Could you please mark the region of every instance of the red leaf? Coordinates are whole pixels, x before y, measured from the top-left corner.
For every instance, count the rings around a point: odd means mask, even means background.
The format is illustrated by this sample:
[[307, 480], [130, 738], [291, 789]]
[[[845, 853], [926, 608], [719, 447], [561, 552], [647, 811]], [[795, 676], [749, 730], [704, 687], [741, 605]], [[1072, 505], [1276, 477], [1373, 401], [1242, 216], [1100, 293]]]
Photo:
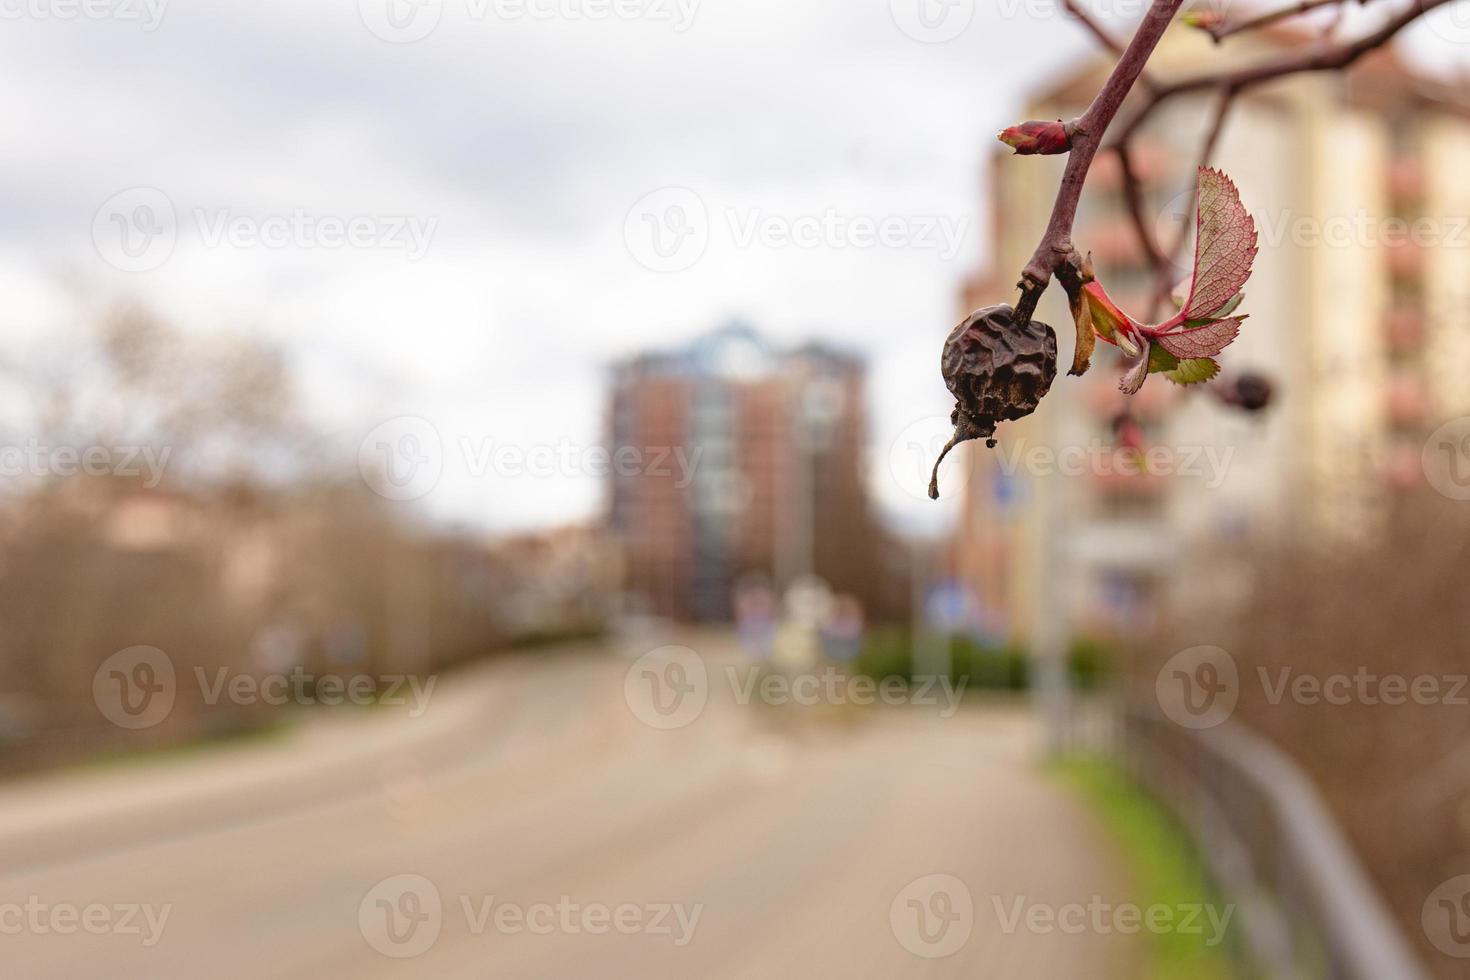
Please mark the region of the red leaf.
[[1149, 343], [1145, 340], [1143, 347], [1139, 354], [1135, 357], [1125, 360], [1126, 369], [1119, 383], [1119, 390], [1128, 395], [1136, 394], [1140, 390], [1148, 375], [1150, 356]]
[[1238, 336], [1244, 316], [1223, 319], [1200, 327], [1155, 335], [1154, 340], [1171, 353], [1182, 359], [1213, 357], [1218, 354]]
[[1246, 210], [1235, 185], [1224, 173], [1211, 168], [1201, 168], [1199, 172], [1197, 234], [1194, 273], [1189, 296], [1182, 312], [1184, 319], [1204, 317], [1219, 309], [1239, 292], [1249, 278], [1253, 261], [1258, 251], [1258, 236], [1254, 220]]

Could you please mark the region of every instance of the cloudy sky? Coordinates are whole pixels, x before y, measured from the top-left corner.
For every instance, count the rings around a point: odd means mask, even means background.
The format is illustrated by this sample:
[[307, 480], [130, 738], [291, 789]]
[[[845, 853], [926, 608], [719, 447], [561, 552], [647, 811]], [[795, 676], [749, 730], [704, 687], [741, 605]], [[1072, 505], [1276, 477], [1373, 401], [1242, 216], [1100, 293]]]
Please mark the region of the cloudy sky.
[[[895, 516], [932, 522], [947, 511], [915, 496], [923, 481], [893, 475], [889, 448], [912, 439], [911, 424], [948, 411], [934, 361], [954, 313], [956, 283], [985, 258], [982, 162], [997, 128], [1013, 120], [1026, 88], [1090, 48], [1053, 0], [269, 0], [0, 0], [7, 97], [1, 102], [0, 315], [8, 335], [28, 344], [64, 337], [77, 282], [91, 295], [139, 298], [193, 331], [254, 332], [286, 344], [304, 375], [311, 414], [347, 446], [400, 415], [426, 420], [443, 448], [439, 484], [417, 506], [494, 529], [534, 527], [590, 515], [600, 503], [599, 479], [579, 471], [601, 431], [605, 366], [644, 346], [673, 344], [737, 316], [784, 344], [815, 337], [844, 341], [870, 356], [874, 491]], [[536, 474], [535, 447], [557, 447], [556, 472]]]

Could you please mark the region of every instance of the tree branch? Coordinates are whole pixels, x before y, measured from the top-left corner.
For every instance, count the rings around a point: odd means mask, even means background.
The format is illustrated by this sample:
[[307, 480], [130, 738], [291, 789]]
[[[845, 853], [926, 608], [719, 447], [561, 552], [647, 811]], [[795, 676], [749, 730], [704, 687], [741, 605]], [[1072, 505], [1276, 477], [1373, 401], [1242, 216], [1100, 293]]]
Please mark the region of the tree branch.
[[[1235, 24], [1225, 24], [1207, 31], [1218, 44], [1231, 36], [1260, 28], [1325, 7], [1340, 6], [1348, 0], [1300, 0], [1292, 5], [1268, 12]], [[1361, 4], [1365, 4], [1368, 0], [1357, 0]]]
[[[1071, 237], [1081, 194], [1094, 157], [1134, 85], [1144, 80], [1147, 62], [1184, 0], [1155, 0], [1125, 49], [1075, 0], [1063, 0], [1064, 5], [1104, 47], [1120, 53], [1112, 72], [1086, 112], [1066, 125], [1072, 139], [1068, 159], [1044, 235], [1021, 272], [1016, 323], [1028, 324], [1053, 275], [1064, 269], [1063, 285], [1071, 295], [1081, 261]], [[1376, 29], [1352, 41], [1280, 56], [1240, 68], [1198, 74], [1165, 84], [1146, 82], [1145, 100], [1122, 121], [1108, 146], [1119, 154], [1125, 199], [1137, 235], [1158, 277], [1160, 297], [1168, 297], [1173, 260], [1187, 243], [1187, 228], [1168, 254], [1147, 225], [1141, 185], [1131, 158], [1128, 142], [1163, 103], [1180, 95], [1214, 89], [1220, 95], [1201, 155], [1201, 166], [1209, 165], [1236, 97], [1249, 88], [1290, 75], [1342, 69], [1386, 43], [1414, 20], [1452, 0], [1415, 0]], [[1340, 5], [1347, 0], [1297, 0], [1296, 4], [1217, 31], [1222, 36], [1238, 33], [1321, 7]]]
[[1146, 218], [1143, 198], [1142, 183], [1134, 167], [1131, 149], [1127, 143], [1115, 147], [1121, 171], [1124, 201], [1136, 235], [1157, 275], [1162, 277], [1169, 264], [1169, 260], [1162, 249]]
[[[1125, 49], [1123, 43], [1103, 27], [1078, 0], [1063, 0], [1064, 8], [1081, 23], [1100, 45], [1121, 58]], [[1145, 68], [1138, 81], [1147, 89], [1156, 89], [1156, 84]]]
[[1156, 46], [1184, 0], [1154, 0], [1153, 4], [1091, 105], [1073, 124], [1072, 145], [1052, 213], [1042, 240], [1023, 270], [1019, 287], [1022, 293], [1017, 309], [1017, 321], [1022, 324], [1029, 321], [1054, 271], [1061, 265], [1075, 266], [1080, 262], [1070, 237], [1077, 209], [1089, 169], [1104, 135], [1139, 77]]
[[[1187, 219], [1182, 225], [1170, 249], [1164, 254], [1156, 244], [1154, 255], [1163, 257], [1153, 259], [1157, 280], [1154, 300], [1149, 315], [1150, 320], [1157, 320], [1175, 285], [1173, 273], [1182, 258], [1190, 237], [1191, 224]], [[1226, 87], [1220, 91], [1213, 116], [1198, 158], [1196, 172], [1210, 165], [1237, 95], [1236, 89]], [[1194, 212], [1197, 199], [1197, 183], [1191, 183], [1188, 191], [1190, 203], [1186, 211], [1186, 216]]]
[[1331, 47], [1316, 47], [1306, 52], [1282, 56], [1242, 68], [1201, 74], [1163, 85], [1151, 94], [1150, 98], [1124, 121], [1117, 132], [1116, 143], [1120, 144], [1130, 139], [1161, 104], [1179, 95], [1210, 89], [1231, 90], [1238, 93], [1256, 85], [1294, 74], [1342, 69], [1351, 65], [1364, 55], [1380, 47], [1425, 13], [1453, 0], [1415, 0], [1411, 5], [1390, 18], [1379, 28], [1350, 42]]

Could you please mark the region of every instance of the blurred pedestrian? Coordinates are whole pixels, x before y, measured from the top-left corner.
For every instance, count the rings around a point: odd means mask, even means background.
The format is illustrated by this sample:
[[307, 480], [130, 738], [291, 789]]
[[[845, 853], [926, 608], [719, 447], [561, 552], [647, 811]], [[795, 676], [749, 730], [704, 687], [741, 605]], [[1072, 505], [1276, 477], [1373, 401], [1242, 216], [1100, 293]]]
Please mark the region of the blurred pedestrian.
[[787, 588], [784, 599], [784, 617], [777, 631], [773, 658], [777, 667], [791, 675], [805, 672], [816, 666], [823, 656], [821, 630], [829, 615], [831, 607], [831, 593], [826, 583], [817, 576], [804, 576], [794, 582]]
[[840, 663], [851, 663], [857, 659], [862, 650], [864, 634], [864, 618], [861, 603], [855, 597], [843, 594], [836, 597], [833, 602], [831, 612], [821, 631], [822, 643], [825, 655], [829, 660]]
[[773, 590], [763, 580], [749, 580], [737, 587], [734, 603], [737, 633], [742, 650], [751, 660], [764, 661], [771, 659], [776, 638], [777, 618], [777, 598]]

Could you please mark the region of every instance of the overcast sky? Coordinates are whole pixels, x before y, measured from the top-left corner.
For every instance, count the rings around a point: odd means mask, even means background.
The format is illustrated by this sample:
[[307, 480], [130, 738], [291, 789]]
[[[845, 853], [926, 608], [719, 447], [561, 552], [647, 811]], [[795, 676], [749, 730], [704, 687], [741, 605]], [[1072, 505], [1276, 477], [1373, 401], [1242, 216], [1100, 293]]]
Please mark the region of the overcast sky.
[[[1027, 87], [1091, 48], [1051, 0], [686, 0], [304, 0], [233, 3], [184, 0], [0, 0], [6, 98], [0, 102], [0, 315], [10, 336], [34, 342], [62, 336], [69, 308], [63, 281], [83, 282], [93, 294], [138, 297], [192, 330], [255, 331], [286, 343], [301, 367], [314, 417], [354, 448], [375, 425], [402, 415], [426, 419], [442, 443], [442, 476], [415, 507], [496, 529], [535, 527], [593, 515], [601, 498], [597, 476], [577, 473], [601, 435], [605, 365], [632, 350], [678, 342], [738, 316], [784, 344], [817, 337], [851, 344], [870, 357], [873, 489], [889, 512], [931, 523], [951, 507], [918, 499], [923, 481], [891, 474], [890, 449], [914, 422], [948, 412], [935, 361], [954, 314], [957, 282], [983, 259], [982, 162], [997, 129], [1011, 121]], [[516, 474], [537, 446], [558, 448], [555, 475]]]

